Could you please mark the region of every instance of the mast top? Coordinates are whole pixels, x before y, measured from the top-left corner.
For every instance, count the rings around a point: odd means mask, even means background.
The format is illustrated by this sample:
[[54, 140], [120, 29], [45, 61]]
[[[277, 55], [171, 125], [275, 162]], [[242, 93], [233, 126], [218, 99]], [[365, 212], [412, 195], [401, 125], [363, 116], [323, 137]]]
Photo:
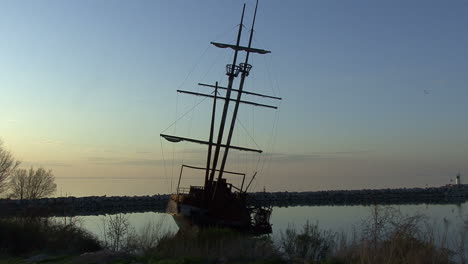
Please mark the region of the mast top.
[[[249, 54], [250, 53], [267, 54], [272, 52], [270, 51], [261, 49], [253, 48], [251, 46], [252, 42], [255, 23], [256, 19], [258, 4], [258, 0], [256, 2], [256, 3], [253, 20], [252, 22], [248, 47], [242, 46], [239, 45], [239, 40], [236, 45], [220, 43], [216, 42], [211, 42], [211, 44], [219, 48], [230, 48], [234, 50], [235, 51], [246, 51], [247, 53], [247, 59]], [[241, 18], [241, 22], [240, 27], [244, 26], [243, 25], [243, 21], [245, 9], [245, 3], [243, 9], [243, 10]], [[240, 37], [240, 32], [239, 30], [239, 36], [237, 37]]]

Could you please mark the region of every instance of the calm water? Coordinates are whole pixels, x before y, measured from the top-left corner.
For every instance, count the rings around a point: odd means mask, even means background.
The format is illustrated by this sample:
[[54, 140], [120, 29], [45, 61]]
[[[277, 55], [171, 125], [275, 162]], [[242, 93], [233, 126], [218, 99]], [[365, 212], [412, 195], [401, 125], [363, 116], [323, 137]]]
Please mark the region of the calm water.
[[[354, 229], [359, 231], [362, 226], [362, 221], [370, 216], [371, 212], [371, 207], [367, 206], [302, 206], [300, 207], [275, 207], [272, 214], [271, 221], [273, 225], [273, 237], [279, 236], [280, 232], [290, 226], [300, 228], [308, 221], [312, 223], [317, 223], [321, 229], [330, 229], [334, 231], [349, 233]], [[429, 222], [433, 228], [442, 232], [448, 226], [449, 235], [455, 235], [463, 225], [464, 221], [468, 219], [468, 203], [464, 203], [457, 205], [401, 205], [392, 207], [407, 215], [423, 214], [428, 217]], [[127, 214], [131, 225], [137, 230], [141, 229], [148, 221], [158, 222], [162, 221], [162, 225], [164, 229], [172, 231], [178, 231], [177, 226], [171, 216], [163, 213], [145, 212], [147, 213], [133, 213]], [[82, 221], [83, 227], [102, 238], [102, 228], [104, 216], [83, 216]]]

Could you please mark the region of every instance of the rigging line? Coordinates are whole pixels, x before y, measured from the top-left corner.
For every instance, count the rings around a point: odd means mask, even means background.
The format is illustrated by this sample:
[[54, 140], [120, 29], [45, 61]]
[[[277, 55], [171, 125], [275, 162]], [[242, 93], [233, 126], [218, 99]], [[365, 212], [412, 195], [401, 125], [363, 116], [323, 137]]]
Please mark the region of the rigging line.
[[[220, 61], [219, 59], [222, 55], [223, 57], [223, 61], [229, 55], [225, 52], [219, 52], [215, 59], [213, 61], [210, 66], [206, 72], [200, 80], [202, 80], [202, 82], [211, 71], [216, 63]], [[197, 90], [200, 89], [198, 86]]]
[[[222, 83], [223, 79], [224, 81], [225, 72], [223, 71], [219, 71], [219, 74], [217, 79], [219, 83]], [[225, 52], [219, 54], [223, 54], [222, 61], [226, 61], [226, 58], [231, 55], [230, 54]], [[236, 39], [234, 39], [229, 42], [226, 43], [232, 44], [235, 43]], [[201, 80], [203, 80], [206, 76], [208, 74], [205, 74]], [[199, 89], [198, 87], [197, 91]], [[215, 77], [214, 79], [216, 79]], [[218, 92], [220, 92], [219, 90]], [[219, 56], [218, 57], [219, 59]]]
[[[201, 60], [205, 55], [211, 46], [211, 44], [208, 44], [204, 51], [196, 63], [189, 72], [182, 82], [178, 87], [178, 89], [182, 87], [185, 83], [189, 77], [198, 66], [200, 64]], [[233, 26], [235, 27], [230, 28], [223, 33], [222, 33], [215, 37], [215, 39], [220, 38], [220, 37], [225, 35], [231, 31], [239, 25]]]
[[268, 86], [270, 86], [273, 93], [279, 95], [279, 91], [277, 91], [275, 90], [275, 86], [273, 85], [271, 69], [271, 64], [268, 63], [266, 59], [267, 58], [262, 58], [264, 59], [265, 67], [267, 73], [267, 77], [269, 82]]
[[[243, 153], [243, 159], [244, 169], [247, 171], [249, 168], [252, 169], [252, 165], [251, 158], [253, 153]], [[250, 137], [248, 135], [244, 135], [244, 139], [246, 144], [249, 140], [250, 142]]]
[[[254, 124], [255, 126], [254, 115], [254, 107], [251, 107], [252, 111], [251, 110], [252, 114], [252, 135], [254, 136], [255, 131]], [[255, 171], [258, 171], [259, 166], [261, 158], [264, 156], [262, 155], [257, 155], [258, 157], [257, 162], [255, 166]], [[259, 176], [262, 174], [258, 175]]]
[[[173, 126], [175, 127], [174, 130], [174, 134], [176, 134], [176, 123], [190, 113], [192, 113], [190, 124], [192, 123], [193, 117], [193, 110], [199, 105], [207, 99], [207, 97], [205, 97], [197, 103], [180, 117], [175, 121], [167, 128], [162, 132], [160, 133], [163, 133]], [[174, 172], [175, 149], [175, 144], [172, 144], [173, 148], [173, 154], [171, 176], [171, 191], [172, 189], [172, 184]], [[183, 155], [186, 153], [187, 148], [187, 144], [184, 144], [184, 148]], [[176, 106], [177, 110], [178, 108], [178, 101], [179, 95], [177, 95]], [[185, 156], [183, 156], [182, 161], [182, 164], [185, 159]], [[191, 131], [191, 125], [188, 130]], [[214, 92], [215, 91], [211, 92], [213, 94]]]
[[[272, 67], [273, 55], [270, 59], [270, 65], [267, 69], [269, 77], [271, 80], [271, 87], [272, 91], [276, 93], [280, 98], [281, 96], [281, 91], [279, 83], [277, 78], [275, 78], [275, 69], [276, 68]], [[265, 59], [265, 63], [267, 63], [266, 61]]]
[[[270, 154], [269, 152], [263, 161], [262, 160], [262, 165], [260, 169], [261, 173], [263, 173], [264, 169], [266, 164], [270, 164], [272, 159], [273, 153], [273, 149], [276, 127], [277, 129], [277, 116], [279, 115], [275, 115], [275, 117], [272, 128], [272, 133], [271, 133], [268, 145], [269, 145], [268, 147], [270, 150]], [[269, 165], [266, 166], [269, 167]]]
[[[282, 97], [280, 96], [281, 94], [279, 88], [273, 85], [271, 69], [271, 62], [273, 58], [271, 54], [270, 56], [268, 56], [270, 60], [270, 63], [268, 63], [266, 56], [263, 56], [263, 58], [269, 81], [270, 81], [270, 85], [274, 95], [277, 96]], [[262, 42], [254, 37], [253, 40], [261, 47], [263, 47], [264, 46]], [[275, 82], [277, 85], [277, 82], [275, 78]], [[275, 89], [276, 87], [276, 91]]]
[[260, 147], [249, 133], [243, 124], [240, 120], [241, 119], [237, 118], [236, 119], [239, 123], [246, 133], [250, 138], [256, 146], [258, 149], [262, 149]]
[[[216, 58], [208, 69], [207, 71], [200, 80], [202, 80], [202, 82], [211, 71], [216, 62], [221, 61], [226, 61], [226, 58], [231, 55], [230, 54], [225, 52], [220, 52]], [[226, 43], [232, 44], [236, 43], [236, 39], [234, 39], [228, 42]], [[219, 60], [221, 53], [223, 56], [222, 60]], [[226, 74], [222, 71], [220, 71], [222, 75], [224, 75]], [[222, 79], [220, 78], [219, 78], [220, 80]], [[218, 82], [221, 83], [221, 81]], [[197, 91], [199, 89], [198, 87]]]
[[252, 105], [251, 109], [252, 119], [252, 138], [256, 137], [255, 136], [255, 127], [254, 112], [254, 108]]
[[[226, 59], [229, 55], [229, 53], [223, 52], [220, 51], [206, 72], [200, 80], [204, 80], [206, 77], [211, 71], [213, 67], [217, 62], [221, 61], [219, 58], [220, 58], [222, 54], [223, 57], [222, 62], [223, 61], [227, 60]], [[228, 42], [226, 43], [232, 44], [236, 43], [236, 39], [234, 39]]]
[[174, 162], [175, 156], [174, 158], [175, 149], [173, 145], [172, 151], [173, 150], [172, 161], [171, 176], [170, 183], [171, 193], [173, 189], [173, 182]]
[[[262, 166], [261, 171], [263, 172], [264, 167], [266, 161], [268, 164], [268, 168], [270, 168], [270, 165], [272, 160], [274, 149], [274, 143], [276, 139], [278, 131], [277, 130], [279, 129], [277, 129], [279, 121], [280, 110], [277, 110], [275, 116], [274, 124], [272, 128], [272, 132], [270, 144], [271, 150], [270, 154], [267, 162], [266, 159]], [[281, 101], [279, 104], [280, 107], [281, 103]]]
[[[176, 117], [177, 119], [172, 123], [164, 130], [160, 133], [164, 133], [165, 132], [173, 126], [176, 125], [177, 122], [183, 118], [192, 111], [205, 100], [208, 98], [203, 98], [202, 100], [197, 103], [191, 108], [187, 111], [181, 116], [178, 119], [176, 115]], [[220, 72], [220, 76], [219, 80], [225, 74], [221, 73]], [[211, 69], [215, 63], [215, 60], [210, 67]], [[208, 71], [203, 78], [205, 78], [209, 71]], [[218, 57], [216, 58], [219, 58], [219, 54]], [[226, 58], [226, 53], [225, 56]], [[180, 85], [179, 88], [181, 87]]]
[[[211, 45], [209, 44], [196, 64], [185, 78], [183, 82], [178, 86], [178, 89], [180, 89], [185, 83], [188, 78], [192, 73], [196, 67], [197, 67], [200, 62], [201, 58], [203, 58], [206, 53], [210, 47]], [[172, 123], [163, 131], [160, 133], [164, 133], [165, 132], [174, 125], [176, 124], [176, 122], [183, 118], [183, 117], [189, 113], [196, 107], [206, 99], [206, 98], [200, 101], [200, 102], [190, 109], [183, 115], [178, 119]], [[217, 38], [226, 34], [233, 29], [238, 27], [238, 25], [236, 25], [225, 32], [221, 34], [216, 37]], [[219, 54], [217, 58], [219, 58], [220, 55]], [[205, 75], [205, 77], [208, 73], [208, 72]], [[213, 66], [212, 64], [211, 69]], [[215, 63], [214, 61], [213, 64]]]
[[[258, 170], [262, 156], [264, 159], [264, 156], [258, 155], [256, 156], [258, 156], [257, 163], [255, 167], [255, 171], [259, 171]], [[260, 176], [261, 174], [263, 172], [260, 172]]]
[[[217, 80], [218, 78], [218, 83], [222, 83], [222, 80], [224, 80], [225, 73], [222, 71], [220, 71]], [[217, 92], [220, 93], [220, 91]]]
[[[239, 152], [238, 154], [237, 152], [238, 164], [239, 170], [246, 171], [247, 167], [247, 161], [246, 156], [251, 153], [243, 153]], [[247, 141], [248, 141], [246, 133], [245, 132], [242, 136], [240, 133], [237, 133], [236, 135], [238, 142], [242, 142], [243, 145], [247, 145]]]
[[259, 190], [257, 189], [258, 183], [258, 181], [256, 177], [254, 180], [254, 185], [252, 189], [253, 190]]
[[[280, 112], [281, 102], [279, 102], [278, 109], [278, 111], [276, 111], [270, 139], [267, 148], [271, 149], [271, 154], [266, 154], [269, 156], [266, 156], [262, 163], [261, 172], [262, 174], [264, 169], [264, 168], [269, 169], [272, 161], [275, 141], [277, 136], [277, 129], [279, 121], [279, 116]], [[265, 69], [266, 67], [269, 84], [267, 85], [270, 86], [272, 91], [274, 94], [278, 94], [279, 97], [281, 95], [277, 80], [275, 78], [275, 85], [273, 84], [273, 80], [271, 70], [271, 63], [267, 63], [266, 57], [264, 57]]]
[[[265, 47], [268, 45], [264, 45], [261, 41], [260, 42], [257, 38], [253, 37], [253, 41], [257, 44], [255, 45], [259, 45], [257, 46], [261, 48], [263, 47]], [[256, 32], [255, 29], [254, 32]], [[258, 36], [258, 34], [255, 35]], [[271, 54], [270, 52], [269, 54]], [[263, 57], [265, 57], [264, 55]]]
[[[270, 154], [265, 159], [262, 163], [261, 171], [263, 172], [265, 165], [269, 169], [272, 161], [275, 142], [275, 141], [277, 137], [280, 111], [281, 111], [280, 106], [281, 108], [281, 102], [279, 102], [278, 109], [275, 114], [274, 122], [273, 124], [272, 131], [268, 148], [271, 148]], [[272, 90], [274, 94], [278, 94], [279, 96], [281, 93], [279, 87], [278, 81], [275, 79], [275, 85], [273, 85], [271, 69], [271, 60], [269, 64], [264, 56], [265, 69], [266, 67], [269, 82]], [[272, 60], [272, 57], [269, 58]]]
[[225, 32], [218, 35], [214, 38], [214, 40], [218, 40], [219, 38], [223, 37], [229, 33], [234, 29], [237, 29], [239, 25], [236, 25], [232, 27], [225, 31]]
[[[172, 146], [172, 160], [171, 175], [171, 179], [170, 183], [171, 191], [174, 189], [172, 189], [173, 187], [174, 169], [175, 153], [175, 147], [173, 143]], [[176, 99], [176, 109], [175, 114], [177, 118], [178, 110], [179, 98], [179, 94], [177, 94]], [[172, 133], [176, 134], [177, 124], [176, 122], [174, 126], [174, 132]]]
[[269, 139], [268, 138], [267, 149], [271, 150], [267, 152], [269, 152], [269, 154], [266, 154], [265, 159], [262, 160], [262, 165], [260, 169], [260, 170], [262, 174], [266, 163], [268, 163], [271, 161], [273, 150], [274, 141], [275, 137], [275, 133], [277, 133], [277, 127], [279, 114], [279, 110], [277, 110], [274, 117], [273, 124]]
[[[281, 91], [279, 83], [277, 78], [275, 78], [275, 68], [271, 66], [272, 65], [273, 57], [273, 55], [270, 60], [270, 66], [268, 69], [268, 72], [271, 79], [272, 84], [271, 82], [272, 88], [271, 88], [274, 92], [275, 90], [277, 95], [278, 93], [278, 96], [281, 96]], [[271, 77], [272, 76], [274, 77]]]
[[163, 133], [167, 131], [167, 130], [173, 126], [180, 120], [183, 118], [192, 111], [199, 105], [209, 97], [205, 97], [200, 100], [200, 101], [187, 111], [181, 116], [167, 127], [164, 131], [160, 132]]
[[[188, 131], [188, 136], [190, 139], [192, 130], [193, 125], [193, 121], [195, 113], [196, 110], [194, 109], [191, 113], [191, 114], [189, 122]], [[187, 156], [187, 150], [188, 142], [184, 142], [184, 147], [183, 145], [184, 150], [182, 156], [182, 164], [183, 164]], [[214, 93], [214, 92], [215, 91], [211, 92]]]
[[[166, 186], [169, 187], [169, 183], [168, 179], [166, 163], [165, 159], [163, 146], [162, 142], [162, 138], [160, 137], [159, 136], [161, 148], [163, 161], [164, 171], [165, 176], [166, 180]], [[172, 191], [170, 188], [169, 193], [173, 192]]]
[[179, 84], [178, 88], [181, 88], [185, 83], [189, 77], [193, 72], [198, 65], [200, 64], [201, 60], [204, 56], [210, 47], [212, 45], [208, 45], [205, 50], [197, 61], [197, 62], [192, 68], [187, 75], [180, 85]]

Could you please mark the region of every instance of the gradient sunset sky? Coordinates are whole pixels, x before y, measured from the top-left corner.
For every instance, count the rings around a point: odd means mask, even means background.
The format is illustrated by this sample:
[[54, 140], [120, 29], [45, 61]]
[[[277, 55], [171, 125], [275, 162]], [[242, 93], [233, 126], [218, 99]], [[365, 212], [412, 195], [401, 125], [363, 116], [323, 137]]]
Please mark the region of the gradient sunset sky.
[[[260, 171], [253, 190], [286, 191], [437, 186], [446, 184], [459, 172], [468, 177], [468, 2], [460, 0], [446, 1], [320, 1], [300, 0], [294, 1], [262, 0], [259, 7], [253, 46], [273, 51], [268, 55], [252, 55], [252, 73], [247, 79], [245, 89], [284, 97], [278, 111], [243, 106], [236, 130], [235, 145], [265, 149], [264, 156], [233, 152], [230, 168], [247, 172]], [[244, 1], [117, 1], [64, 1], [54, 0], [32, 1], [2, 0], [0, 7], [0, 138], [22, 163], [22, 167], [39, 166], [52, 169], [57, 179], [58, 195], [136, 195], [166, 193], [173, 190], [181, 161], [203, 166], [205, 147], [179, 143], [176, 147], [158, 137], [162, 131], [206, 140], [208, 136], [208, 116], [212, 101], [176, 94], [177, 88], [209, 93], [210, 89], [197, 87], [198, 82], [227, 84], [224, 65], [231, 62], [232, 52], [210, 46], [210, 41], [233, 43]], [[245, 29], [250, 27], [255, 1], [247, 0]], [[263, 103], [278, 103], [251, 97], [245, 98]], [[184, 112], [188, 114], [171, 126]], [[246, 33], [242, 44], [248, 45]]]

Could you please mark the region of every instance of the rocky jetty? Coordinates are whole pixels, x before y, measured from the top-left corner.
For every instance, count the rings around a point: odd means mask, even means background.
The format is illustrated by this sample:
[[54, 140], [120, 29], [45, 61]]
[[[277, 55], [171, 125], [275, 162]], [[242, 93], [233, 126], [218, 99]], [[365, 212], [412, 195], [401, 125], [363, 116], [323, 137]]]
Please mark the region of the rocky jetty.
[[253, 193], [250, 197], [250, 202], [256, 204], [276, 206], [302, 206], [325, 205], [360, 205], [383, 204], [389, 205], [392, 204], [453, 204], [462, 203], [468, 200], [468, 185], [446, 185], [448, 186], [425, 188], [410, 188], [388, 189], [373, 189], [351, 190], [334, 190], [307, 192], [263, 192]]
[[[420, 188], [380, 189], [346, 190], [336, 190], [305, 192], [262, 192], [252, 193], [248, 196], [249, 203], [258, 205], [281, 206], [302, 206], [325, 205], [359, 205], [382, 204], [451, 204], [462, 203], [468, 200], [468, 185], [448, 185], [442, 187]], [[29, 200], [0, 199], [0, 216], [26, 215], [55, 216], [97, 215], [132, 212], [165, 212], [167, 202], [170, 197], [166, 193], [150, 196], [114, 196], [64, 197]]]
[[22, 215], [57, 216], [97, 215], [132, 212], [145, 212], [149, 211], [164, 212], [169, 195], [163, 194], [162, 195], [144, 196], [113, 196], [109, 197], [105, 196], [73, 197], [69, 197], [47, 198], [31, 200], [20, 200], [0, 199], [0, 216]]

